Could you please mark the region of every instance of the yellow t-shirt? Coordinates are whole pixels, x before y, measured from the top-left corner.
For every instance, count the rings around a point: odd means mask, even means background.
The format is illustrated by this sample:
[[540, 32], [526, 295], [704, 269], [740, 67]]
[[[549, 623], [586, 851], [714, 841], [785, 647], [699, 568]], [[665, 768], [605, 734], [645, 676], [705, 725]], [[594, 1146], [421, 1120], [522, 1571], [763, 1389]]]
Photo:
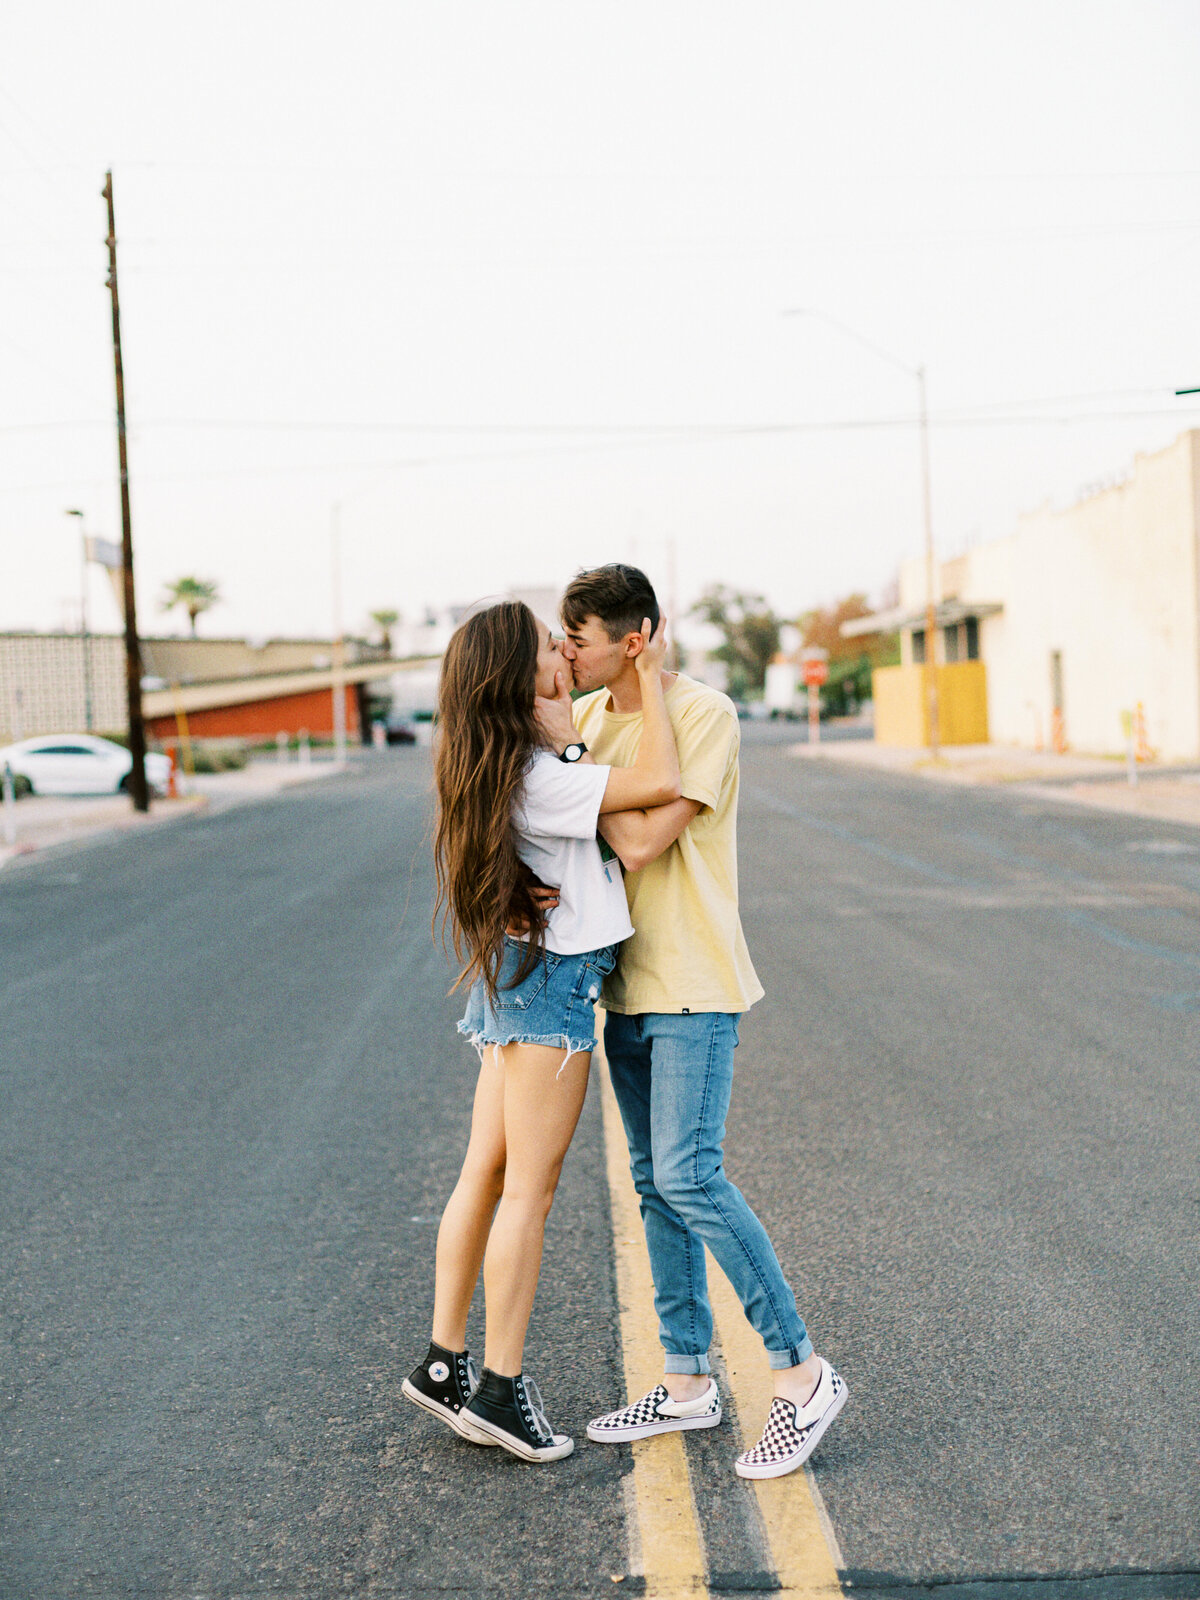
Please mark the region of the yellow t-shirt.
[[[640, 871], [624, 875], [633, 935], [620, 946], [617, 967], [604, 983], [603, 1005], [621, 1014], [703, 1012], [742, 1013], [763, 994], [749, 956], [739, 918], [736, 846], [736, 821], [740, 730], [734, 704], [724, 695], [680, 673], [664, 696], [678, 747], [683, 797], [702, 803], [703, 808], [668, 850]], [[607, 688], [576, 700], [573, 710], [575, 723], [598, 764], [633, 766], [642, 731], [642, 713], [614, 713]]]

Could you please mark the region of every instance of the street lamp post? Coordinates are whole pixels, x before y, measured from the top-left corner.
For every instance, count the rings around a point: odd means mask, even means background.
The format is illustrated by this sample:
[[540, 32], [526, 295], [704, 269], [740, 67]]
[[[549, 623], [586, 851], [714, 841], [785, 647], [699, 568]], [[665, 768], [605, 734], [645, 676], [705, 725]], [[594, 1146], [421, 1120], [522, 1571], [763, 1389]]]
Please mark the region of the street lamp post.
[[80, 509], [68, 509], [65, 514], [78, 519], [82, 545], [81, 602], [81, 644], [85, 705], [85, 728], [88, 733], [92, 732], [94, 723], [92, 677], [91, 646], [88, 615], [88, 546], [84, 520], [84, 512]]
[[931, 481], [925, 365], [912, 367], [841, 321], [822, 311], [810, 308], [796, 308], [783, 311], [784, 316], [812, 317], [825, 322], [917, 381], [920, 407], [920, 450], [921, 456], [927, 592], [924, 663], [924, 685], [928, 717], [930, 753], [936, 759], [939, 747], [939, 712], [936, 667], [936, 610], [934, 594], [935, 566], [932, 520]]

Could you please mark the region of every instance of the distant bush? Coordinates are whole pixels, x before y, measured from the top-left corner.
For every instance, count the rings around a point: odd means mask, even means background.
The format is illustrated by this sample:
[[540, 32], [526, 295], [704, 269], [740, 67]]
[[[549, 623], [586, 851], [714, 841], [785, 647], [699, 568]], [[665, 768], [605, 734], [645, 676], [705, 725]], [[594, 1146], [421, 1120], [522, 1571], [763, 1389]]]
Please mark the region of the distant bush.
[[247, 763], [246, 748], [240, 743], [223, 743], [216, 741], [193, 742], [192, 749], [194, 772], [205, 774], [244, 769]]
[[[263, 759], [278, 755], [279, 745], [277, 740], [255, 742], [250, 748], [250, 754]], [[331, 736], [309, 735], [306, 742], [311, 753], [320, 750], [332, 749], [334, 741]], [[298, 735], [292, 734], [286, 738], [285, 747], [290, 754], [294, 755], [301, 749], [304, 743]], [[352, 745], [358, 741], [348, 731], [346, 740]]]

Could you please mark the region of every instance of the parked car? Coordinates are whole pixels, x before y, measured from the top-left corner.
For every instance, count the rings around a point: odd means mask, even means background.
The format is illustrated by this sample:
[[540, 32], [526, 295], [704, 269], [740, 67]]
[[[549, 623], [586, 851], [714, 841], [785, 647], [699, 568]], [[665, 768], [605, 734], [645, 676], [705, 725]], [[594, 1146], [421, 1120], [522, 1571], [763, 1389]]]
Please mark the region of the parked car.
[[[25, 778], [32, 793], [68, 795], [124, 792], [128, 790], [132, 763], [130, 752], [116, 743], [93, 735], [63, 734], [27, 739], [0, 749], [0, 772], [6, 762], [16, 778]], [[147, 781], [152, 791], [161, 796], [167, 792], [170, 770], [170, 759], [161, 753], [148, 752], [145, 759]]]
[[390, 745], [396, 744], [409, 745], [416, 743], [416, 732], [410, 716], [391, 712], [386, 719], [386, 742]]

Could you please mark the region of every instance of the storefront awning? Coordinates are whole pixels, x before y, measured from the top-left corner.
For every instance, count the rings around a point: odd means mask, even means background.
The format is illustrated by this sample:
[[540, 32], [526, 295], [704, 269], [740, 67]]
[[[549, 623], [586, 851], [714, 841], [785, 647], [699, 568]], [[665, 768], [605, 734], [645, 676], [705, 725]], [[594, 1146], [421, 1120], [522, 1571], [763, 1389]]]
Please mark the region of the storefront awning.
[[[927, 619], [925, 606], [918, 609], [907, 607], [898, 607], [843, 623], [839, 631], [843, 637], [855, 637], [869, 634], [916, 630], [924, 630]], [[975, 601], [949, 599], [938, 602], [935, 608], [935, 622], [937, 627], [951, 627], [971, 618], [980, 619], [1002, 613], [1003, 605], [999, 602]]]

